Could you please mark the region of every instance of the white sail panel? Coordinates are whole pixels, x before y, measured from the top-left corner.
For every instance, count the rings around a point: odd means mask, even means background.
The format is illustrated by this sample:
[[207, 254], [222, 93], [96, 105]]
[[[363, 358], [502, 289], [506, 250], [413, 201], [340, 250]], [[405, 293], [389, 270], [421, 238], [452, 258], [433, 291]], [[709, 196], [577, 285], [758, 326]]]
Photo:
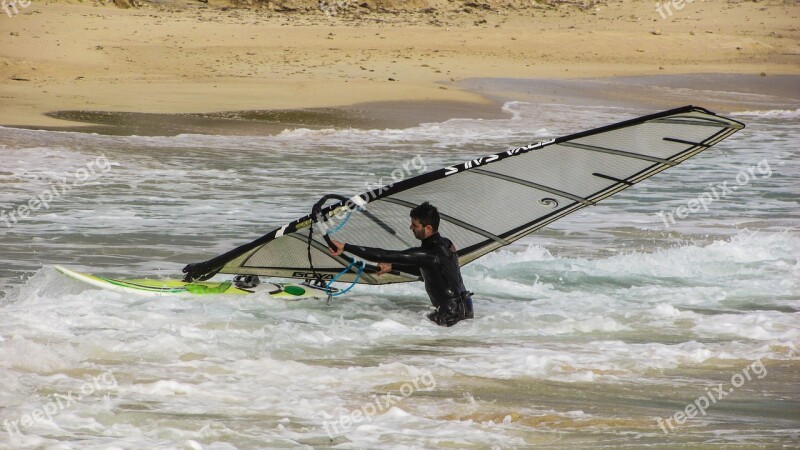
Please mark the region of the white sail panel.
[[[409, 228], [409, 211], [426, 200], [437, 207], [441, 215], [440, 232], [456, 244], [462, 265], [535, 231], [558, 219], [597, 202], [705, 150], [744, 127], [741, 123], [714, 114], [701, 108], [687, 106], [475, 159], [427, 173], [360, 195], [357, 202], [340, 201], [321, 209], [322, 222], [330, 229], [336, 226], [344, 212], [351, 211], [349, 220], [334, 236], [338, 240], [365, 246], [399, 250], [418, 245]], [[331, 257], [317, 224], [309, 245], [309, 229], [312, 225], [312, 216], [308, 215], [271, 232], [259, 239], [206, 262], [186, 266], [187, 278], [200, 279], [217, 273], [250, 274], [292, 278], [311, 278], [314, 273], [328, 280], [349, 265], [349, 258]], [[399, 272], [376, 277], [374, 266], [368, 266], [359, 282], [373, 284], [414, 281], [417, 277]], [[356, 273], [348, 273], [338, 279], [345, 282], [353, 281]]]

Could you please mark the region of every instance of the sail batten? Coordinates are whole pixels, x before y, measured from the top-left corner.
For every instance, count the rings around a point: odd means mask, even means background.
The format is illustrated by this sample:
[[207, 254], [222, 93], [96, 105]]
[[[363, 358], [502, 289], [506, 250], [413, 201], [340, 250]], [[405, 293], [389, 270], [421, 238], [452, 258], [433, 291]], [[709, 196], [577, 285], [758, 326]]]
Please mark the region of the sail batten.
[[[678, 165], [675, 162], [665, 159], [622, 150], [606, 148], [593, 145], [589, 145], [576, 142], [563, 142], [558, 145], [600, 152], [641, 159], [653, 162], [656, 162], [669, 165]], [[666, 137], [665, 140], [669, 140]]]

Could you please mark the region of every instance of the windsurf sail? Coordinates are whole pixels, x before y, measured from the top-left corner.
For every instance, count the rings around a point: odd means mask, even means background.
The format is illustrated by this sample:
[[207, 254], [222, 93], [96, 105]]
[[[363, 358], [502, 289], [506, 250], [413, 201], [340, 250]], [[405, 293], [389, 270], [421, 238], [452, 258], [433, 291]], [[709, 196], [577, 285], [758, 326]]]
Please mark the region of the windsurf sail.
[[[516, 148], [452, 165], [348, 198], [335, 195], [325, 196], [313, 212], [272, 231], [258, 239], [205, 262], [186, 265], [186, 280], [204, 280], [217, 273], [262, 275], [275, 277], [331, 280], [340, 273], [336, 281], [378, 284], [417, 281], [416, 276], [397, 271], [377, 277], [375, 265], [367, 264], [359, 279], [355, 270], [340, 274], [353, 260], [347, 256], [333, 257], [329, 254], [324, 232], [336, 229], [336, 240], [365, 246], [399, 250], [420, 245], [408, 229], [410, 210], [427, 200], [439, 209], [441, 217], [440, 232], [457, 246], [460, 265], [465, 265], [486, 254], [511, 243], [585, 207], [592, 205], [704, 151], [744, 127], [740, 122], [719, 116], [703, 108], [686, 106], [550, 140]], [[337, 200], [326, 207], [321, 205], [330, 200]], [[346, 227], [339, 225], [348, 216]]]

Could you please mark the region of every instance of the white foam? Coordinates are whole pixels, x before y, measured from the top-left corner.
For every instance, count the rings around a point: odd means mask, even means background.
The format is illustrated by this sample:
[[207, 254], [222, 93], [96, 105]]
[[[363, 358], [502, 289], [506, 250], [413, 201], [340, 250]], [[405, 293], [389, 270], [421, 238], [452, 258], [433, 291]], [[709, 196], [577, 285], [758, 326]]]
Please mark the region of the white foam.
[[795, 110], [762, 110], [748, 111], [734, 112], [730, 114], [733, 116], [743, 116], [766, 117], [786, 119], [796, 118], [800, 117], [800, 108]]
[[406, 332], [410, 330], [410, 328], [402, 324], [390, 319], [386, 319], [372, 324], [370, 326], [371, 329], [380, 331], [385, 332], [392, 332], [401, 333]]
[[51, 373], [58, 370], [65, 370], [73, 366], [78, 358], [79, 353], [71, 345], [60, 343], [35, 342], [19, 335], [15, 334], [0, 347], [0, 367], [24, 371]]
[[520, 249], [502, 249], [488, 254], [480, 258], [477, 262], [478, 264], [497, 268], [507, 265], [535, 261], [548, 261], [554, 259], [549, 250], [541, 245], [530, 244]]
[[727, 337], [733, 337], [764, 341], [790, 341], [800, 339], [800, 329], [797, 325], [800, 321], [800, 313], [781, 313], [773, 311], [762, 311], [754, 313], [738, 314], [723, 314], [698, 318], [697, 323], [692, 330], [702, 336]]

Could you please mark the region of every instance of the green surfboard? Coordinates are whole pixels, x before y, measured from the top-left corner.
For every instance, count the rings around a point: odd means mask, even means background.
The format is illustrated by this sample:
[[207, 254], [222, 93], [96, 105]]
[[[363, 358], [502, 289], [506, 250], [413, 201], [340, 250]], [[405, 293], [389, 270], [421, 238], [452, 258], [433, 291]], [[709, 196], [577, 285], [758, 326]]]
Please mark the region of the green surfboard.
[[61, 266], [55, 266], [56, 270], [70, 278], [80, 281], [93, 286], [118, 292], [160, 296], [173, 295], [211, 295], [228, 294], [239, 295], [265, 292], [272, 297], [284, 299], [325, 298], [327, 294], [321, 289], [296, 284], [265, 282], [252, 289], [239, 289], [230, 281], [215, 282], [211, 281], [198, 281], [189, 283], [181, 280], [167, 279], [118, 279], [77, 272]]

